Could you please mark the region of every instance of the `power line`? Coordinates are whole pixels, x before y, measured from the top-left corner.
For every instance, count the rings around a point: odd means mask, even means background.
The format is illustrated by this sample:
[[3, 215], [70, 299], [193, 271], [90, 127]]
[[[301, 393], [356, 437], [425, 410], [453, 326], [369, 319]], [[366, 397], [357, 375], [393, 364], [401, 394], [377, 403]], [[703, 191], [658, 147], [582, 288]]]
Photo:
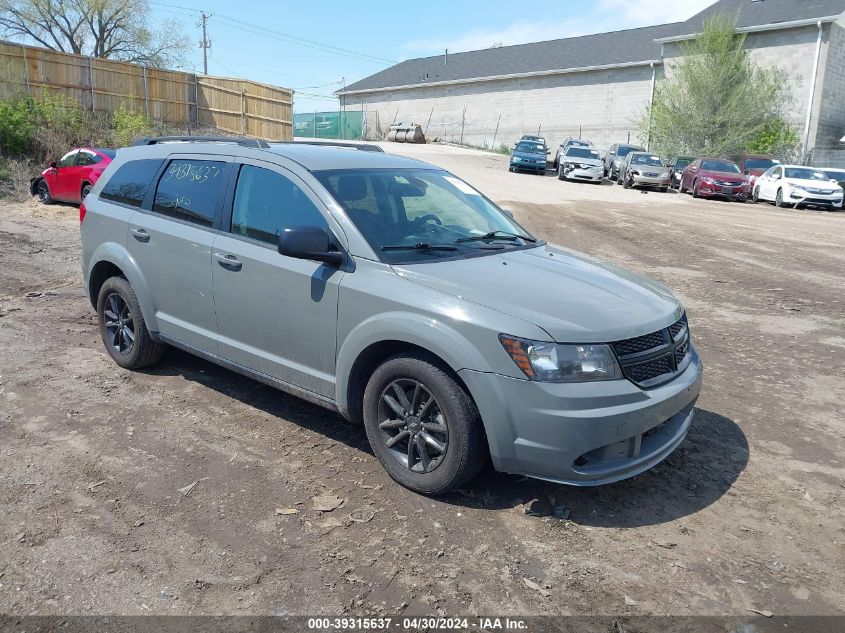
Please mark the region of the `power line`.
[[[396, 61], [367, 54], [356, 51], [335, 46], [314, 40], [297, 36], [221, 14], [216, 14], [216, 20], [225, 26], [274, 39], [292, 44], [364, 61], [371, 61], [392, 64], [398, 63]], [[150, 4], [185, 11], [190, 11], [196, 14], [205, 15], [202, 11], [183, 6], [150, 0]]]

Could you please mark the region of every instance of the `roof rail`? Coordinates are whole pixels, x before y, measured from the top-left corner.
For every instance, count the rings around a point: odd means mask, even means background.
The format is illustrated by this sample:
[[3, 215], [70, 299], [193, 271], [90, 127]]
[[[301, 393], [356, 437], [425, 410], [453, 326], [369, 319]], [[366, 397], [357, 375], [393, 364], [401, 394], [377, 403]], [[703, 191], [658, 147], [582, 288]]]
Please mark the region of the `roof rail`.
[[264, 140], [242, 137], [208, 136], [163, 136], [161, 137], [140, 137], [134, 140], [132, 146], [156, 145], [154, 144], [173, 142], [203, 142], [226, 143], [233, 143], [243, 147], [248, 147], [266, 149], [271, 146]]
[[274, 143], [275, 144], [289, 144], [293, 145], [302, 144], [345, 148], [354, 149], [362, 151], [379, 152], [384, 153], [384, 149], [377, 145], [362, 143], [350, 143], [337, 141], [307, 140], [298, 140], [294, 141], [285, 141]]

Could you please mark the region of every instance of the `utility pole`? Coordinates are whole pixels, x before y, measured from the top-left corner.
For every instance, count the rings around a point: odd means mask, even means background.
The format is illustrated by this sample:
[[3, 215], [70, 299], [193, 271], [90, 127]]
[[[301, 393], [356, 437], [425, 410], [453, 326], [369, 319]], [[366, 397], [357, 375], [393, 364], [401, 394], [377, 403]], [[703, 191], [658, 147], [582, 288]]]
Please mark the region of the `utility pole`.
[[206, 14], [205, 12], [201, 12], [201, 21], [199, 25], [202, 29], [202, 40], [199, 44], [199, 47], [203, 49], [203, 61], [204, 75], [208, 75], [208, 56], [207, 52], [211, 47], [211, 42], [207, 37], [207, 32], [206, 28], [207, 22], [211, 15]]

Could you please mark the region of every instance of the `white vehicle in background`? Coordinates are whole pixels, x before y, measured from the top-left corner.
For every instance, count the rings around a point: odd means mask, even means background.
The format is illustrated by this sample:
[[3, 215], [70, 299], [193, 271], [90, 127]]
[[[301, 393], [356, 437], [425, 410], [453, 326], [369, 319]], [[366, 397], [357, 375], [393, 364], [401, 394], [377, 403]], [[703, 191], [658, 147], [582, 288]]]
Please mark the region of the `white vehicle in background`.
[[558, 179], [563, 180], [583, 180], [601, 183], [604, 176], [604, 170], [602, 158], [596, 150], [590, 147], [571, 145], [559, 158], [558, 165]]
[[757, 179], [751, 196], [755, 202], [761, 200], [774, 202], [775, 206], [793, 208], [806, 207], [829, 208], [841, 208], [843, 204], [843, 188], [831, 180], [830, 176], [820, 169], [796, 165], [775, 165]]
[[593, 143], [590, 141], [569, 137], [562, 142], [557, 149], [553, 163], [553, 167], [557, 170], [559, 167], [561, 156], [565, 155], [568, 149], [572, 147], [593, 148]]
[[[820, 172], [821, 171], [830, 178], [831, 182], [838, 184], [841, 187], [845, 188], [845, 169], [835, 168], [826, 168], [820, 168]], [[841, 208], [845, 208], [845, 203], [839, 207]]]

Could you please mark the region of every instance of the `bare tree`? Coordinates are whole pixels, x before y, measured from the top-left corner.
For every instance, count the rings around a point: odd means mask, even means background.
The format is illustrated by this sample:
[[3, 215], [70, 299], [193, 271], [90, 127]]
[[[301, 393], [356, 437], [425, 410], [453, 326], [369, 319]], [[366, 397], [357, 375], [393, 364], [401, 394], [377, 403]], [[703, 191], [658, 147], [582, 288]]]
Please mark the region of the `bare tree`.
[[59, 51], [127, 61], [160, 67], [185, 67], [190, 46], [189, 39], [180, 23], [174, 20], [166, 20], [155, 26], [151, 24], [149, 7], [146, 0], [0, 0], [0, 32], [11, 38], [30, 38], [44, 47]]

